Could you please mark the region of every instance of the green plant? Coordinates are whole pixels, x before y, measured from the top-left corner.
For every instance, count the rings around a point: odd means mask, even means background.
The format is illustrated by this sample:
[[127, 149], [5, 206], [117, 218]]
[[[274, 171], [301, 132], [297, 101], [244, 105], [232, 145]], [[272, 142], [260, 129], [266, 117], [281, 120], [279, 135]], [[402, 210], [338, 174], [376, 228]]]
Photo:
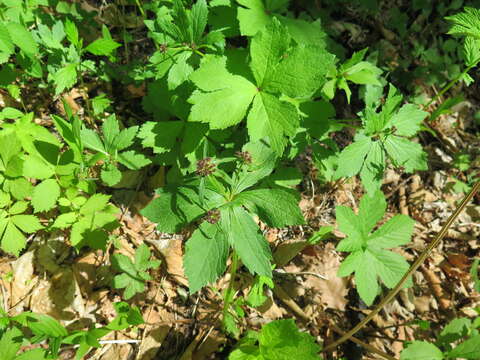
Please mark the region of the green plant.
[[354, 273], [358, 293], [367, 305], [371, 305], [379, 292], [378, 277], [388, 288], [393, 288], [399, 281], [408, 269], [409, 265], [401, 254], [386, 250], [409, 243], [413, 231], [414, 221], [405, 215], [396, 215], [372, 233], [377, 222], [383, 218], [387, 206], [383, 193], [378, 191], [370, 196], [365, 194], [360, 201], [358, 216], [353, 212], [351, 208], [343, 206], [336, 206], [336, 218], [339, 225], [339, 229], [348, 236], [337, 245], [337, 250], [351, 253], [342, 263], [338, 271], [338, 276], [347, 276]]
[[[308, 99], [323, 84], [328, 68], [333, 64], [334, 56], [316, 44], [293, 44], [287, 29], [275, 18], [254, 36], [250, 45], [250, 69], [254, 78], [231, 74], [228, 69], [228, 57], [207, 57], [190, 78], [199, 89], [193, 93], [189, 100], [192, 105], [189, 121], [208, 123], [211, 129], [224, 129], [238, 124], [247, 116], [247, 129], [251, 141], [257, 141], [267, 137], [272, 148], [280, 157], [287, 143], [287, 137], [294, 136], [299, 126], [299, 114], [296, 104], [301, 99]], [[221, 112], [223, 107], [230, 108], [228, 115]]]
[[116, 253], [112, 257], [112, 264], [113, 268], [121, 273], [113, 278], [113, 287], [117, 289], [125, 288], [124, 298], [128, 300], [136, 294], [145, 291], [145, 282], [152, 279], [147, 270], [156, 268], [160, 265], [160, 261], [156, 260], [150, 260], [151, 254], [147, 244], [141, 244], [137, 249], [135, 253], [135, 263], [133, 263], [129, 257], [125, 255]]
[[318, 354], [321, 349], [319, 345], [315, 343], [315, 339], [307, 333], [300, 332], [291, 318], [284, 320], [276, 320], [264, 325], [259, 332], [249, 331], [239, 342], [236, 349], [232, 351], [228, 358], [230, 360], [240, 360], [244, 359], [257, 360], [270, 360], [285, 359], [298, 360], [321, 359]]
[[480, 337], [479, 333], [480, 323], [480, 317], [473, 320], [463, 317], [456, 318], [449, 322], [443, 329], [434, 343], [423, 341], [414, 341], [408, 344], [401, 354], [400, 359], [403, 360], [426, 359], [436, 360], [451, 359], [478, 359], [480, 356]]
[[169, 90], [175, 89], [187, 80], [193, 71], [193, 66], [199, 62], [195, 55], [203, 57], [201, 50], [209, 50], [215, 52], [224, 48], [225, 42], [221, 29], [210, 31], [205, 34], [209, 12], [206, 0], [199, 0], [192, 6], [191, 10], [187, 10], [182, 0], [174, 0], [172, 9], [164, 6], [157, 9], [157, 20], [144, 20], [149, 30], [149, 36], [154, 40], [157, 50], [151, 57], [150, 61], [154, 68], [154, 77], [159, 80], [168, 73], [167, 80]]
[[[2, 360], [21, 360], [32, 359], [36, 360], [57, 359], [62, 345], [77, 345], [75, 359], [80, 360], [93, 348], [100, 347], [99, 339], [112, 332], [126, 329], [132, 326], [136, 326], [145, 323], [137, 307], [131, 307], [126, 303], [120, 302], [113, 304], [117, 315], [110, 323], [105, 326], [93, 328], [89, 330], [70, 332], [56, 320], [48, 315], [24, 312], [17, 316], [10, 317], [1, 309], [0, 326], [0, 356]], [[23, 346], [40, 344], [44, 341], [48, 344], [47, 348], [38, 346], [31, 350], [19, 352]]]
[[73, 17], [85, 21], [90, 16], [73, 5], [68, 10], [57, 7], [56, 12], [75, 16], [61, 19], [43, 10], [49, 5], [49, 0], [32, 2], [22, 1], [16, 3], [8, 2], [0, 5], [0, 15], [4, 21], [0, 24], [0, 30], [2, 37], [0, 44], [0, 64], [6, 63], [13, 54], [15, 62], [23, 71], [17, 71], [14, 66], [8, 66], [4, 68], [4, 76], [12, 79], [12, 83], [5, 84], [11, 93], [20, 95], [20, 88], [13, 83], [17, 74], [20, 76], [20, 82], [39, 80], [44, 87], [45, 73], [47, 82], [53, 83], [56, 96], [74, 86], [79, 80], [83, 82], [84, 73], [97, 74], [98, 68], [96, 63], [90, 59], [84, 59], [87, 53], [98, 56], [107, 56], [113, 60], [114, 50], [122, 45], [114, 41], [107, 27], [103, 26], [101, 30], [103, 36], [85, 46]]
[[381, 86], [379, 78], [383, 71], [370, 62], [363, 60], [367, 52], [368, 48], [364, 49], [355, 53], [346, 61], [338, 67], [332, 67], [327, 77], [332, 79], [325, 83], [322, 89], [323, 93], [331, 100], [334, 96], [337, 88], [343, 89], [347, 97], [349, 103], [352, 93], [347, 81], [350, 81], [356, 84]]
[[335, 173], [336, 178], [349, 177], [359, 174], [365, 187], [369, 193], [374, 193], [381, 185], [388, 158], [395, 167], [404, 167], [406, 172], [410, 172], [427, 169], [427, 159], [421, 145], [408, 140], [421, 129], [422, 122], [428, 114], [412, 104], [406, 104], [399, 108], [402, 98], [394, 87], [390, 84], [388, 95], [379, 113], [377, 110], [380, 106], [380, 94], [379, 89], [372, 86], [367, 87], [365, 98], [366, 109], [361, 113], [362, 129], [356, 135], [353, 143], [347, 146], [338, 156], [338, 167]]
[[117, 162], [132, 170], [137, 170], [151, 163], [151, 160], [142, 154], [135, 152], [134, 150], [122, 151], [132, 145], [138, 130], [138, 126], [133, 126], [120, 131], [119, 125], [115, 115], [111, 115], [105, 119], [102, 125], [102, 138], [94, 130], [83, 128], [80, 133], [83, 145], [92, 150], [98, 152], [94, 161], [102, 161], [101, 178], [107, 185], [111, 186], [115, 185], [121, 181], [122, 175], [117, 166]]
[[[223, 163], [207, 157], [197, 163], [197, 171], [181, 183], [156, 190], [159, 197], [151, 202], [143, 211], [144, 215], [157, 223], [160, 231], [173, 233], [196, 223], [196, 228], [186, 244], [184, 263], [185, 271], [189, 281], [190, 291], [194, 293], [207, 284], [213, 282], [225, 271], [227, 258], [231, 247], [246, 267], [255, 274], [271, 277], [271, 253], [268, 245], [252, 216], [255, 214], [270, 227], [278, 227], [304, 223], [303, 217], [297, 205], [297, 197], [285, 188], [268, 188], [256, 185], [271, 173], [275, 165], [275, 157], [273, 152], [268, 153], [268, 147], [261, 143], [250, 143], [245, 146], [235, 170], [231, 176], [219, 167]], [[225, 159], [230, 162], [234, 159]]]

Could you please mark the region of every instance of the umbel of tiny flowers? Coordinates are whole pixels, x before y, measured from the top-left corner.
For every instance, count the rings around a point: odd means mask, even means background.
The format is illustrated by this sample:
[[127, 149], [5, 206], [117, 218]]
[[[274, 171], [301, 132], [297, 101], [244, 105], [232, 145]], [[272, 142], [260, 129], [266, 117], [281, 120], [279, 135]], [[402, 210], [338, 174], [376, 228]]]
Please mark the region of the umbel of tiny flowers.
[[216, 166], [213, 162], [211, 157], [206, 157], [206, 158], [199, 160], [197, 163], [196, 173], [198, 176], [205, 177], [214, 173], [216, 169]]

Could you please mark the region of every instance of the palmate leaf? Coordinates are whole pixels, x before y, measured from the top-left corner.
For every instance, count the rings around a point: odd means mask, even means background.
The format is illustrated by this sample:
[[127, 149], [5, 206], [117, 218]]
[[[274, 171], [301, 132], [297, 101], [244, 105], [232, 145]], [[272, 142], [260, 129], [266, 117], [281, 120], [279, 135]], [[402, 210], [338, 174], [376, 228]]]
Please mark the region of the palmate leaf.
[[251, 108], [247, 116], [247, 126], [250, 137], [253, 141], [268, 137], [271, 145], [277, 154], [282, 154], [288, 138], [294, 135], [299, 125], [299, 115], [297, 109], [291, 103], [280, 100], [280, 95], [284, 94], [290, 97], [303, 97], [311, 95], [321, 84], [329, 65], [333, 63], [335, 57], [319, 47], [314, 48], [301, 45], [291, 46], [287, 29], [274, 19], [252, 39], [250, 48], [251, 60], [251, 68], [256, 84], [247, 78], [229, 73], [226, 68], [226, 58], [213, 57], [205, 59], [198, 70], [192, 74], [191, 79], [199, 89], [193, 93], [189, 100], [193, 104], [189, 119], [193, 121], [208, 122], [211, 128], [223, 129], [236, 124], [243, 120], [251, 104]]
[[2, 216], [0, 213], [0, 246], [3, 251], [19, 256], [20, 251], [26, 246], [26, 239], [24, 233], [33, 233], [43, 228], [36, 216], [32, 215], [15, 215], [10, 217]]
[[338, 158], [338, 166], [335, 173], [335, 178], [350, 177], [359, 174], [368, 193], [371, 194], [380, 188], [383, 178], [383, 174], [387, 164], [386, 159], [390, 159], [395, 167], [404, 167], [406, 172], [410, 173], [416, 170], [427, 170], [427, 156], [421, 145], [406, 138], [413, 136], [421, 129], [421, 125], [428, 113], [419, 109], [417, 105], [411, 104], [404, 105], [398, 109], [403, 97], [397, 93], [397, 89], [390, 84], [387, 98], [380, 112], [377, 111], [379, 105], [376, 100], [371, 99], [367, 101], [368, 105], [362, 114], [363, 129], [356, 134], [354, 142], [343, 149]]
[[122, 254], [115, 253], [112, 257], [112, 266], [118, 271], [122, 273], [115, 276], [113, 280], [113, 286], [118, 289], [123, 288], [125, 289], [124, 296], [125, 299], [129, 299], [136, 294], [144, 291], [145, 287], [145, 281], [151, 279], [151, 278], [147, 271], [152, 268], [157, 268], [161, 263], [157, 260], [150, 261], [151, 253], [147, 245], [142, 243], [137, 249], [135, 253], [135, 263], [132, 262], [130, 258]]
[[[205, 58], [199, 69], [192, 74], [191, 79], [197, 87], [204, 92], [195, 91], [188, 101], [193, 104], [190, 115], [189, 120], [201, 122], [208, 122], [212, 129], [224, 129], [240, 122], [245, 116], [249, 106], [253, 98], [257, 92], [256, 86], [241, 76], [231, 74], [226, 70], [226, 57], [211, 57]], [[228, 109], [227, 114], [224, 110]]]
[[[365, 194], [360, 201], [359, 214], [355, 215], [350, 208], [343, 206], [336, 206], [337, 221], [340, 230], [348, 236], [337, 245], [337, 251], [347, 251], [351, 253], [342, 263], [338, 271], [338, 276], [347, 276], [354, 273], [358, 292], [363, 301], [368, 305], [372, 304], [379, 291], [378, 278], [389, 288], [394, 287], [408, 269], [409, 265], [401, 255], [387, 250], [405, 244], [409, 242], [413, 231], [414, 221], [405, 215], [398, 215], [392, 218], [373, 233], [371, 232], [378, 221], [383, 217], [386, 207], [386, 203], [383, 193], [376, 191], [370, 196]], [[412, 284], [408, 281], [407, 285]]]
[[453, 23], [452, 27], [449, 29], [448, 34], [455, 35], [462, 35], [471, 36], [480, 39], [480, 10], [475, 8], [469, 7], [465, 7], [463, 12], [450, 16], [446, 17], [446, 19]]

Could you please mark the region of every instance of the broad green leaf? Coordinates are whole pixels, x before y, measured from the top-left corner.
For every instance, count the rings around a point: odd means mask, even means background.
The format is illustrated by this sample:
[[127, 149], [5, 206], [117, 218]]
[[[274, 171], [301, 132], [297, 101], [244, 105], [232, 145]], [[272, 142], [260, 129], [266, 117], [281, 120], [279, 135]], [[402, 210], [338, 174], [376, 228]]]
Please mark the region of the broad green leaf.
[[197, 2], [192, 6], [190, 14], [190, 22], [192, 30], [193, 41], [198, 44], [202, 37], [206, 27], [208, 18], [208, 9], [207, 4], [205, 0], [197, 0]]
[[34, 188], [31, 202], [34, 209], [36, 213], [50, 210], [55, 206], [56, 202], [60, 195], [60, 187], [55, 179], [48, 179], [43, 181], [38, 185]]
[[139, 153], [134, 152], [136, 151], [130, 150], [132, 151], [127, 151], [123, 152], [118, 155], [118, 161], [122, 164], [128, 168], [132, 170], [138, 170], [150, 164], [151, 160], [146, 157], [143, 154]]
[[22, 145], [16, 134], [11, 130], [0, 130], [0, 157], [2, 161], [4, 167], [6, 168], [8, 164], [12, 158], [20, 153], [22, 148]]
[[[240, 76], [230, 74], [226, 68], [226, 57], [208, 57], [202, 63], [199, 69], [194, 72], [190, 77], [196, 86], [205, 92], [195, 91], [188, 101], [193, 104], [189, 118], [190, 121], [207, 122], [212, 129], [223, 129], [236, 124], [242, 120], [245, 116], [248, 108], [257, 91], [256, 87], [246, 79]], [[224, 111], [228, 108], [228, 112]]]
[[122, 177], [122, 174], [115, 166], [111, 165], [106, 167], [101, 170], [100, 176], [103, 182], [109, 186], [113, 186], [117, 184], [121, 181]]
[[2, 335], [0, 339], [0, 358], [3, 360], [14, 360], [18, 351], [19, 351], [22, 344], [23, 338], [24, 336], [21, 330], [15, 327], [14, 327], [5, 331]]
[[105, 119], [102, 125], [102, 131], [104, 142], [104, 147], [107, 152], [112, 154], [117, 149], [116, 142], [116, 138], [118, 134], [119, 136], [120, 131], [118, 121], [114, 113]]
[[[368, 253], [368, 259], [364, 259], [370, 264], [375, 267], [374, 271], [388, 288], [393, 288], [400, 280], [409, 268], [409, 264], [402, 255], [389, 251], [372, 247], [369, 247], [366, 253]], [[406, 285], [410, 286], [411, 282]]]
[[143, 244], [136, 250], [135, 257], [135, 265], [130, 259], [130, 258], [122, 254], [114, 254], [112, 257], [112, 266], [122, 274], [116, 275], [113, 280], [113, 286], [116, 288], [125, 288], [124, 296], [127, 300], [132, 297], [137, 293], [143, 292], [145, 288], [145, 281], [152, 279], [146, 271], [151, 268], [160, 266], [158, 261], [149, 261], [150, 255], [151, 255], [147, 245]]
[[115, 145], [117, 150], [122, 150], [132, 145], [136, 134], [137, 134], [139, 127], [137, 126], [134, 126], [124, 129], [116, 136], [115, 141]]
[[42, 180], [47, 179], [51, 177], [55, 174], [55, 169], [52, 165], [47, 163], [40, 157], [36, 155], [29, 155], [26, 159], [23, 164], [23, 175], [26, 177]]
[[151, 221], [157, 223], [157, 230], [168, 233], [177, 233], [189, 223], [204, 213], [204, 211], [197, 202], [198, 196], [195, 191], [184, 187], [176, 189], [167, 189], [163, 188], [156, 190], [159, 197], [153, 200], [141, 211], [142, 215], [146, 217]]
[[292, 38], [297, 44], [301, 44], [316, 45], [320, 48], [325, 48], [326, 46], [327, 35], [322, 27], [320, 20], [317, 20], [313, 22], [309, 22], [299, 18], [295, 18], [280, 16], [278, 17], [281, 23], [287, 27], [290, 34]]
[[398, 137], [393, 135], [387, 137], [384, 144], [386, 151], [396, 166], [403, 166], [406, 172], [410, 173], [416, 170], [428, 170], [427, 157], [420, 144], [411, 141], [405, 138]]
[[50, 337], [62, 337], [68, 334], [66, 329], [56, 320], [50, 316], [44, 314], [40, 314], [29, 312], [25, 312], [13, 318], [18, 322], [27, 327], [31, 330], [33, 334], [39, 336], [44, 335]]
[[4, 251], [12, 254], [18, 256], [21, 250], [25, 247], [26, 243], [25, 237], [18, 229], [13, 222], [8, 222], [7, 224], [1, 240], [1, 247]]
[[96, 40], [88, 45], [85, 49], [85, 51], [87, 51], [95, 55], [103, 55], [107, 56], [111, 55], [114, 50], [119, 47], [122, 46], [121, 44], [114, 41], [115, 40], [105, 38], [101, 38]]
[[19, 201], [15, 203], [9, 208], [9, 211], [8, 211], [10, 215], [16, 215], [25, 212], [28, 207], [28, 203], [24, 201]]
[[133, 263], [130, 262], [129, 268], [133, 268], [134, 272], [133, 274], [127, 271], [129, 269], [125, 267], [126, 262], [119, 266], [120, 258], [124, 257], [128, 259], [127, 257], [121, 254], [114, 254], [114, 257], [112, 259], [112, 263], [118, 270], [123, 272], [122, 274], [114, 276], [113, 283], [114, 288], [119, 289], [125, 288], [124, 295], [124, 299], [128, 300], [136, 294], [145, 291], [145, 285], [144, 280], [139, 277], [135, 270]]
[[[347, 276], [354, 272], [357, 289], [361, 298], [367, 305], [371, 305], [378, 292], [378, 278], [389, 288], [394, 287], [410, 267], [406, 260], [399, 254], [385, 249], [396, 247], [408, 243], [413, 232], [414, 221], [404, 214], [395, 216], [373, 233], [369, 235], [378, 221], [382, 218], [386, 209], [386, 203], [383, 193], [377, 191], [371, 195], [365, 194], [360, 201], [359, 214], [355, 215], [352, 209], [342, 206], [336, 206], [336, 216], [339, 229], [349, 236], [337, 244], [337, 250], [352, 252], [342, 263], [338, 272], [338, 276]], [[411, 279], [407, 281], [406, 286], [412, 286]]]
[[54, 228], [64, 229], [71, 226], [77, 219], [78, 215], [74, 212], [68, 212], [58, 216], [55, 220], [52, 226]]
[[148, 121], [143, 124], [138, 133], [138, 138], [142, 139], [142, 146], [146, 148], [152, 148], [155, 154], [160, 154], [169, 151], [173, 149], [184, 128], [185, 123], [182, 121], [168, 121], [156, 122]]
[[359, 212], [358, 214], [361, 219], [363, 219], [363, 228], [364, 234], [368, 234], [374, 227], [383, 217], [386, 211], [387, 205], [384, 194], [379, 190], [370, 195], [366, 195], [361, 198], [359, 206]]
[[462, 317], [460, 318], [456, 318], [449, 322], [444, 328], [440, 334], [438, 338], [438, 342], [442, 344], [449, 344], [462, 338], [467, 335], [469, 331], [472, 324], [471, 320], [467, 318]]
[[240, 207], [235, 207], [221, 210], [221, 216], [220, 225], [225, 233], [229, 243], [235, 250], [246, 267], [253, 273], [266, 276], [271, 277], [271, 267], [270, 260], [272, 257], [268, 243], [260, 232], [258, 227], [248, 213]]
[[468, 67], [473, 67], [477, 65], [480, 60], [480, 38], [466, 37], [464, 42], [463, 51], [462, 53], [465, 63]]
[[275, 359], [282, 360], [293, 359], [318, 360], [319, 356], [320, 346], [316, 344], [315, 340], [310, 334], [299, 331], [292, 319], [287, 319], [283, 320], [277, 320], [269, 323], [263, 326], [258, 337], [260, 350], [263, 359]]
[[251, 36], [255, 35], [258, 31], [262, 29], [271, 21], [271, 17], [267, 13], [261, 0], [237, 0], [237, 2], [246, 7], [238, 7], [237, 14], [238, 19], [240, 26], [241, 35], [246, 36]]
[[290, 225], [297, 225], [304, 224], [305, 221], [299, 207], [297, 198], [289, 191], [281, 189], [256, 189], [241, 193], [236, 199], [239, 201], [251, 211], [255, 213], [270, 227], [284, 227]]
[[339, 165], [335, 173], [335, 176], [337, 179], [343, 177], [350, 177], [356, 175], [361, 169], [364, 162], [365, 158], [369, 152], [372, 146], [372, 142], [371, 139], [367, 137], [357, 141], [355, 141], [344, 149], [342, 151], [338, 157], [338, 163]]
[[79, 43], [79, 35], [78, 30], [75, 23], [71, 21], [68, 17], [65, 21], [65, 31], [67, 38], [73, 45], [77, 46]]
[[390, 121], [390, 125], [396, 128], [395, 134], [408, 137], [415, 135], [420, 129], [423, 121], [428, 115], [428, 113], [419, 109], [417, 105], [411, 104], [406, 104], [399, 109], [392, 117]]
[[0, 64], [7, 61], [10, 55], [13, 54], [15, 47], [9, 32], [5, 24], [4, 23], [0, 23], [0, 53], [3, 53], [4, 59], [3, 61], [0, 61]]
[[368, 193], [371, 194], [379, 190], [382, 184], [385, 167], [385, 152], [380, 141], [372, 141], [372, 144], [366, 157], [363, 165], [360, 171], [360, 177], [363, 185]]
[[263, 90], [265, 84], [264, 80], [272, 78], [276, 67], [282, 56], [286, 54], [290, 41], [290, 37], [286, 28], [280, 24], [279, 20], [275, 19], [269, 24], [252, 39], [250, 48], [251, 60], [251, 68], [256, 81], [257, 86]]
[[376, 297], [379, 291], [378, 278], [377, 280], [378, 274], [376, 270], [375, 258], [371, 254], [370, 252], [362, 252], [362, 257], [361, 261], [358, 261], [359, 266], [355, 269], [355, 281], [358, 293], [367, 306], [371, 305]]
[[167, 79], [168, 87], [169, 90], [173, 90], [183, 83], [188, 79], [190, 75], [193, 71], [193, 67], [187, 62], [191, 56], [193, 52], [183, 52], [174, 58], [174, 62], [169, 71]]
[[350, 251], [359, 250], [365, 242], [365, 235], [366, 237], [365, 229], [366, 227], [362, 221], [361, 217], [356, 215], [351, 208], [344, 206], [337, 206], [335, 209], [337, 221], [340, 232], [341, 231], [348, 236], [347, 238], [342, 240], [337, 246], [337, 250], [342, 251]]
[[55, 92], [57, 96], [66, 89], [71, 88], [77, 81], [77, 73], [76, 64], [69, 64], [59, 70], [54, 74], [52, 75], [52, 79], [55, 84]]
[[455, 358], [470, 359], [474, 360], [480, 358], [480, 335], [474, 335], [468, 339], [457, 346], [447, 354], [449, 358]]
[[137, 249], [135, 253], [135, 266], [137, 270], [141, 271], [145, 271], [151, 268], [155, 268], [159, 266], [160, 262], [157, 260], [150, 260], [151, 254], [149, 247], [144, 243], [142, 243]]
[[293, 48], [293, 50], [286, 51], [283, 55], [284, 59], [276, 67], [274, 72], [271, 76], [267, 76], [265, 80], [265, 90], [275, 93], [277, 91], [291, 97], [304, 97], [311, 96], [320, 86], [324, 81], [325, 76], [334, 62], [334, 56], [325, 50], [321, 51], [318, 47], [306, 46], [302, 44]]
[[43, 228], [43, 227], [40, 223], [38, 218], [36, 216], [32, 215], [15, 215], [10, 218], [13, 223], [17, 227], [22, 231], [26, 233], [33, 233]]
[[80, 209], [80, 213], [84, 215], [91, 214], [104, 210], [107, 205], [110, 198], [110, 196], [108, 195], [97, 193], [90, 197]]
[[248, 114], [247, 123], [248, 132], [251, 140], [256, 141], [268, 137], [272, 148], [278, 155], [282, 154], [287, 141], [285, 136], [293, 136], [299, 125], [299, 120], [297, 111], [294, 106], [289, 103], [280, 101], [277, 97], [264, 92], [260, 92], [254, 98], [252, 108]]
[[480, 358], [480, 335], [474, 335], [467, 340], [456, 346], [453, 350], [448, 353], [448, 358], [454, 358], [470, 359], [475, 360]]
[[433, 344], [422, 341], [415, 341], [410, 344], [402, 351], [400, 356], [400, 360], [440, 360], [444, 359], [442, 351]]
[[396, 215], [383, 225], [369, 237], [367, 245], [387, 249], [403, 245], [409, 242], [414, 228], [414, 221], [409, 217], [405, 215]]
[[48, 360], [47, 353], [45, 349], [40, 348], [36, 348], [36, 349], [29, 350], [22, 353], [15, 358], [15, 360]]
[[206, 285], [214, 282], [225, 272], [227, 259], [229, 252], [229, 244], [218, 224], [211, 224], [207, 222], [203, 222], [199, 228], [193, 233], [186, 243], [185, 254], [183, 260], [183, 264], [189, 283], [189, 289], [190, 293], [194, 293]]
[[10, 22], [12, 23], [8, 23], [7, 28], [13, 43], [21, 49], [28, 56], [32, 57], [38, 53], [38, 48], [37, 44], [34, 39], [31, 32], [24, 26], [19, 23]]
[[108, 155], [108, 153], [104, 146], [104, 145], [98, 134], [94, 131], [90, 129], [82, 129], [81, 132], [81, 138], [84, 145], [86, 147], [92, 150], [103, 153]]
[[475, 8], [471, 7], [465, 7], [463, 12], [450, 16], [444, 18], [453, 23], [452, 27], [449, 29], [448, 34], [455, 35], [471, 36], [476, 38], [480, 38], [480, 9]]
[[363, 265], [363, 261], [364, 257], [362, 251], [354, 251], [343, 260], [338, 270], [337, 275], [337, 276], [342, 277], [348, 276], [354, 272]]

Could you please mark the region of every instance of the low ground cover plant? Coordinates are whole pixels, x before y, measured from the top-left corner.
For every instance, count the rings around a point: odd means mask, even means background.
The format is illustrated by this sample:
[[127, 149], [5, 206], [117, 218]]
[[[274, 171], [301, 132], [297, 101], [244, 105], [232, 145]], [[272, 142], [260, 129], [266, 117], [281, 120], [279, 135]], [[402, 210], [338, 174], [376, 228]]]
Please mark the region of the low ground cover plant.
[[[336, 15], [329, 0], [323, 9], [297, 1], [219, 0], [126, 1], [117, 7], [132, 9], [141, 25], [138, 32], [128, 32], [127, 25], [109, 26], [77, 3], [53, 0], [18, 1], [0, 0], [0, 94], [8, 100], [0, 112], [0, 251], [18, 258], [32, 242], [32, 235], [45, 238], [61, 234], [75, 255], [97, 250], [104, 254], [112, 273], [107, 282], [115, 295], [131, 302], [145, 294], [162, 262], [154, 259], [146, 242], [137, 245], [131, 257], [116, 239], [133, 201], [118, 201], [118, 193], [145, 191], [150, 201], [137, 213], [155, 224], [157, 233], [184, 236], [183, 266], [189, 297], [211, 291], [223, 302], [219, 314], [222, 331], [236, 342], [223, 352], [230, 359], [319, 359], [323, 341], [299, 329], [293, 320], [276, 320], [241, 335], [247, 308], [260, 308], [280, 287], [276, 275], [283, 264], [275, 258], [268, 237], [268, 229], [302, 229], [310, 224], [298, 204], [307, 178], [326, 192], [358, 175], [363, 190], [356, 209], [343, 205], [335, 206], [335, 219], [342, 239], [336, 238], [336, 250], [343, 259], [336, 276], [349, 278], [366, 308], [382, 296], [413, 285], [412, 268], [404, 255], [411, 243], [416, 221], [406, 214], [393, 214], [384, 190], [388, 172], [417, 175], [434, 167], [426, 135], [445, 143], [445, 135], [434, 126], [436, 120], [463, 101], [459, 96], [446, 98], [452, 88], [475, 83], [474, 71], [480, 60], [480, 11], [475, 7], [450, 5], [436, 8], [446, 27], [439, 46], [428, 51], [422, 38], [412, 44], [413, 50], [397, 68], [407, 68], [417, 61], [416, 73], [442, 82], [437, 92], [428, 99], [407, 92], [408, 88], [380, 57], [377, 44], [348, 52], [327, 22]], [[5, 308], [0, 323], [0, 352], [2, 359], [56, 359], [64, 346], [75, 346], [77, 360], [85, 357], [107, 334], [144, 324], [139, 308], [117, 301], [112, 323], [71, 332], [49, 315], [25, 312], [11, 317]], [[406, 343], [400, 359], [480, 359], [479, 320], [458, 317], [445, 326], [434, 342], [421, 339]], [[461, 211], [478, 190], [477, 152], [454, 155], [453, 164], [462, 175], [453, 189], [469, 194], [458, 207]], [[55, 100], [60, 110], [44, 109], [42, 120], [29, 95]], [[291, 256], [333, 235], [333, 228], [325, 226]], [[396, 20], [392, 26], [402, 40], [419, 29]], [[119, 112], [117, 105], [126, 88], [141, 92]], [[364, 17], [381, 4], [371, 1], [355, 9]], [[478, 292], [478, 259], [471, 264], [471, 278]], [[430, 4], [423, 9], [417, 0], [412, 8], [427, 17], [434, 10]], [[83, 114], [70, 96], [76, 88], [81, 94]], [[220, 278], [229, 279], [223, 290], [216, 287]], [[446, 54], [441, 62], [434, 59], [437, 50]], [[297, 165], [303, 158], [314, 171]], [[154, 174], [162, 174], [160, 182], [149, 182]], [[341, 108], [349, 106], [357, 110], [346, 115]]]

